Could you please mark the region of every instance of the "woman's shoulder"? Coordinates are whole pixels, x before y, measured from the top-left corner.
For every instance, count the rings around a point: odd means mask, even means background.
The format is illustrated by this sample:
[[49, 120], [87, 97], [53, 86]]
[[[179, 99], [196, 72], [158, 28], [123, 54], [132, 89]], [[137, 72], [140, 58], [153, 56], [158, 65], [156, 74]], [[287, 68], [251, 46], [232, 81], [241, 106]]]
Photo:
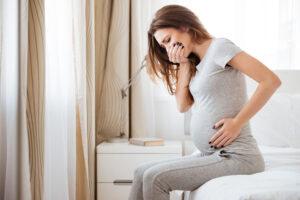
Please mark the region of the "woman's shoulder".
[[223, 68], [225, 68], [227, 62], [230, 62], [228, 61], [237, 54], [242, 51], [242, 49], [229, 39], [224, 37], [219, 37], [221, 38], [216, 38], [215, 45], [214, 43], [214, 48], [212, 52], [212, 57], [214, 61], [214, 63]]
[[234, 44], [233, 41], [225, 37], [216, 37], [215, 39], [215, 43], [219, 45], [226, 44], [224, 45], [229, 44]]
[[214, 53], [222, 55], [235, 50], [240, 49], [233, 41], [225, 37], [217, 37], [219, 38], [215, 38], [214, 51]]

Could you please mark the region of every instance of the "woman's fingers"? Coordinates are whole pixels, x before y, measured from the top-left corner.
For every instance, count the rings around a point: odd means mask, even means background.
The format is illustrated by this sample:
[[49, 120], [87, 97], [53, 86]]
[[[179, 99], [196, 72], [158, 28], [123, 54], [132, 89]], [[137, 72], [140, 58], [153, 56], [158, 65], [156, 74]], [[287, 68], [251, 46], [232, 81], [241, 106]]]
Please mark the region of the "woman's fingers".
[[185, 51], [184, 46], [182, 46], [181, 51], [180, 58], [181, 56], [181, 62], [189, 62], [189, 59], [185, 57], [184, 56], [184, 49]]
[[169, 49], [168, 54], [169, 59], [171, 62], [176, 63], [186, 62], [189, 60], [183, 56], [184, 48], [183, 44], [179, 42], [176, 43], [174, 43], [172, 47]]
[[174, 63], [179, 63], [178, 57], [177, 56], [177, 52], [179, 47], [179, 43], [178, 41], [173, 49], [172, 53], [173, 55], [172, 54], [173, 62]]
[[180, 55], [178, 56], [183, 57], [184, 48], [183, 50], [184, 46], [181, 46], [180, 51]]
[[175, 55], [177, 63], [180, 63], [181, 61], [181, 55], [182, 49], [182, 45], [181, 42], [178, 46], [177, 44], [178, 48], [176, 52], [176, 55]]
[[173, 54], [174, 48], [176, 44], [177, 43], [173, 44], [172, 48], [171, 46], [169, 53], [168, 51], [168, 56], [170, 61], [173, 62]]

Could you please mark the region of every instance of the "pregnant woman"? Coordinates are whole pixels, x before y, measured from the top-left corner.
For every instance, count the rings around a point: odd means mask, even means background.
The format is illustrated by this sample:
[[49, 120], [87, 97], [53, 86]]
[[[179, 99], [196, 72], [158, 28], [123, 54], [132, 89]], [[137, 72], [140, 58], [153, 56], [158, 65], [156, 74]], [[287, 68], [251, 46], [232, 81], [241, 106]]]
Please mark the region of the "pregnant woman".
[[[191, 135], [195, 145], [201, 153], [188, 155], [179, 158], [149, 162], [141, 164], [135, 169], [133, 182], [130, 194], [129, 200], [170, 200], [169, 192], [173, 190], [181, 190], [192, 191], [213, 178], [229, 175], [258, 173], [264, 171], [265, 167], [264, 161], [255, 139], [252, 135], [249, 123], [249, 119], [259, 111], [281, 84], [280, 78], [259, 61], [242, 50], [229, 39], [213, 37], [207, 32], [195, 14], [185, 7], [177, 5], [168, 5], [157, 11], [148, 32], [148, 41], [147, 70], [154, 82], [156, 76], [160, 78], [159, 74], [168, 87], [170, 93], [175, 96], [178, 110], [183, 113], [191, 109], [192, 113], [190, 128]], [[259, 85], [248, 103], [244, 74], [257, 81]]]

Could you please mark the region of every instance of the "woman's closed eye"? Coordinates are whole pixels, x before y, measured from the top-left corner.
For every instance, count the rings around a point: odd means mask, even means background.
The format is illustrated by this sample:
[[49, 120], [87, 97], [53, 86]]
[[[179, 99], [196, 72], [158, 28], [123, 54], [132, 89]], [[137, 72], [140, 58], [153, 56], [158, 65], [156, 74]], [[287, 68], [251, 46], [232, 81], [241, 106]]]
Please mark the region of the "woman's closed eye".
[[[169, 37], [164, 43], [168, 44], [169, 43], [171, 39]], [[168, 50], [166, 46], [164, 45], [162, 45], [162, 48], [165, 48], [168, 53]]]
[[[170, 42], [170, 38], [168, 38], [165, 43], [166, 43], [166, 44]], [[165, 45], [162, 45], [163, 48], [165, 48]]]

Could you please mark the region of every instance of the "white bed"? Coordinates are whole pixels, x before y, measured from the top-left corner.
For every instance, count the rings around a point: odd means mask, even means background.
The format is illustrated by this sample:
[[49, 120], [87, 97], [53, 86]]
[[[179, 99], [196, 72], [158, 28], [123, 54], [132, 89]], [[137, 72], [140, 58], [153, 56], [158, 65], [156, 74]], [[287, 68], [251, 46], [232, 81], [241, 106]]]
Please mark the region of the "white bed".
[[[207, 182], [194, 191], [184, 191], [184, 200], [279, 200], [300, 200], [300, 70], [272, 70], [278, 75], [282, 82], [282, 84], [267, 103], [250, 121], [250, 125], [252, 129], [252, 133], [257, 141], [264, 158], [266, 167], [264, 172], [248, 175], [237, 175], [218, 177]], [[246, 76], [248, 92], [248, 98], [252, 95], [258, 84], [253, 80]], [[190, 111], [185, 113], [185, 133], [189, 134], [188, 126], [191, 114]], [[197, 153], [199, 150], [195, 148], [189, 151], [194, 154]]]

